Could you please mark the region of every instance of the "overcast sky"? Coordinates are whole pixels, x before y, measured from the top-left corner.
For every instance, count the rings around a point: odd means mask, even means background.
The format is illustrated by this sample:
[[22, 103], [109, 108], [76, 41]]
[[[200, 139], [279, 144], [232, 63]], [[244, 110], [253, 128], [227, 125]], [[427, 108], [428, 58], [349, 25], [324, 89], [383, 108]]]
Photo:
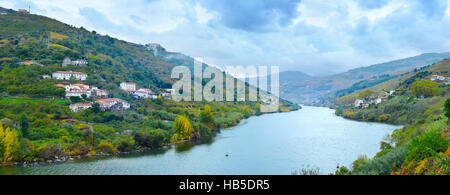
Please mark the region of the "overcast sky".
[[0, 0], [0, 6], [14, 9], [31, 7], [33, 13], [47, 16], [78, 27], [82, 26], [89, 30], [94, 30], [101, 34], [105, 34], [131, 42], [142, 43], [159, 43], [168, 50], [184, 53], [193, 57], [202, 58], [209, 64], [220, 66], [231, 65], [278, 65], [282, 71], [289, 70], [298, 70], [313, 75], [321, 75], [341, 72], [353, 68], [416, 55], [428, 52], [450, 52], [450, 0], [276, 0], [129, 0], [125, 1], [111, 0]]

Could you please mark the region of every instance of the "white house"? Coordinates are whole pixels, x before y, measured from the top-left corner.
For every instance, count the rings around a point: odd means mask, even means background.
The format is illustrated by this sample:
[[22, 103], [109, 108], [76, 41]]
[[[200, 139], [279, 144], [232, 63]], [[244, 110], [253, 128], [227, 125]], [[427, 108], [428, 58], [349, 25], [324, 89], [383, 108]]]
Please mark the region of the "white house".
[[71, 64], [72, 64], [72, 62], [70, 58], [64, 58], [63, 63], [62, 61], [62, 65], [63, 67], [68, 65]]
[[116, 98], [110, 98], [108, 99], [102, 99], [95, 101], [98, 103], [99, 103], [101, 109], [103, 110], [107, 110], [112, 108], [116, 105], [120, 105], [120, 108], [123, 109], [128, 109], [130, 108], [130, 104], [127, 102], [123, 100]]
[[72, 61], [72, 64], [79, 66], [87, 65], [89, 63], [87, 61], [82, 59], [77, 59], [79, 60]]
[[86, 80], [86, 79], [88, 75], [84, 73], [80, 72], [66, 71], [58, 71], [54, 73], [53, 72], [52, 77], [59, 80], [71, 80], [69, 79], [73, 77], [77, 80]]
[[374, 102], [375, 104], [379, 104], [383, 102], [385, 100], [382, 98], [377, 98]]
[[136, 85], [135, 83], [123, 82], [120, 84], [120, 88], [126, 91], [131, 90], [136, 90]]
[[364, 100], [358, 99], [356, 99], [354, 103], [354, 107], [360, 107], [364, 102]]
[[66, 57], [63, 61], [62, 64], [63, 67], [71, 64], [79, 66], [86, 65], [89, 63], [86, 60], [80, 59], [72, 61], [71, 59]]
[[89, 98], [91, 95], [88, 91], [84, 90], [79, 90], [77, 91], [74, 90], [66, 92], [66, 96], [67, 98], [74, 97], [78, 97], [82, 98], [83, 93], [85, 95], [87, 96], [85, 97]]
[[432, 81], [444, 81], [446, 78], [444, 76], [436, 75], [431, 75], [433, 76], [429, 79]]
[[77, 104], [73, 104], [69, 106], [72, 112], [78, 112], [78, 111], [87, 109], [92, 107], [92, 104], [90, 103], [75, 103]]
[[107, 90], [98, 89], [97, 87], [97, 89], [93, 89], [92, 91], [92, 95], [97, 96], [95, 97], [107, 98], [109, 94], [105, 91]]

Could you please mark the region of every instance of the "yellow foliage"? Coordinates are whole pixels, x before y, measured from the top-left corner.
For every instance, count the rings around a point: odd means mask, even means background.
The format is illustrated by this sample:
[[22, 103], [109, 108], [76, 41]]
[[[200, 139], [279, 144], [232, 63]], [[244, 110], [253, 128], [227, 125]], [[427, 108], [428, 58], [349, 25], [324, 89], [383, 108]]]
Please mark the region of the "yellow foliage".
[[180, 115], [175, 119], [174, 126], [174, 132], [175, 132], [171, 139], [172, 142], [174, 143], [186, 140], [190, 140], [197, 136], [194, 132], [194, 130], [189, 120], [186, 116], [182, 115]]
[[418, 165], [415, 169], [415, 170], [414, 174], [419, 175], [423, 174], [426, 170], [427, 167], [426, 167], [428, 163], [428, 159], [426, 158], [424, 159], [418, 163]]
[[68, 38], [68, 36], [64, 35], [54, 32], [50, 32], [50, 37], [51, 39], [55, 39], [62, 40]]
[[4, 128], [2, 123], [0, 121], [0, 159], [2, 159], [3, 163], [11, 162], [15, 159], [17, 154], [19, 150], [19, 146], [18, 135], [17, 131], [13, 130], [10, 130], [10, 128]]
[[57, 44], [49, 44], [50, 46], [55, 47], [61, 48], [64, 49], [69, 50], [71, 49], [64, 46]]
[[105, 140], [101, 140], [98, 146], [97, 145], [98, 150], [104, 153], [116, 153], [117, 149], [116, 148], [113, 144]]

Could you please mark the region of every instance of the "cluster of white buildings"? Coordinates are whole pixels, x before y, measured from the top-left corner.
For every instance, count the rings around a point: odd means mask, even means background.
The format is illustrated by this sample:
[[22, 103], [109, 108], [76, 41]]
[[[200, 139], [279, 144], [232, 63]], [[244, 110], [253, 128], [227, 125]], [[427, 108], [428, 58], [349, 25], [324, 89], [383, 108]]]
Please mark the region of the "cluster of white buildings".
[[172, 89], [165, 89], [158, 93], [154, 93], [152, 90], [144, 88], [137, 89], [136, 84], [134, 83], [127, 82], [123, 82], [120, 84], [120, 88], [125, 91], [127, 92], [134, 97], [140, 99], [147, 99], [152, 98], [150, 99], [155, 99], [159, 96], [163, 97], [164, 98], [170, 98], [173, 91]]
[[72, 61], [70, 58], [65, 58], [62, 63], [63, 68], [64, 67], [68, 65], [72, 65], [81, 66], [87, 65], [89, 63], [86, 60], [80, 59]]
[[[106, 99], [100, 99], [95, 102], [98, 103], [101, 109], [101, 110], [106, 111], [104, 110], [118, 111], [125, 110], [130, 108], [130, 104], [126, 101], [116, 98], [110, 98]], [[83, 110], [85, 110], [92, 107], [93, 104], [91, 103], [77, 103], [70, 105], [71, 112], [77, 112]]]
[[435, 74], [436, 75], [432, 75], [430, 79], [432, 81], [445, 81], [450, 79], [448, 78], [447, 78], [444, 76], [442, 76]]
[[86, 80], [86, 79], [88, 75], [85, 73], [80, 72], [66, 71], [57, 71], [52, 74], [52, 78], [60, 80], [71, 80], [69, 79], [73, 78], [77, 80]]
[[92, 107], [92, 103], [76, 103], [69, 106], [69, 107], [72, 112], [77, 112], [81, 110], [85, 110]]
[[109, 110], [118, 111], [128, 109], [130, 108], [130, 104], [127, 101], [116, 98], [110, 98], [108, 99], [100, 99], [95, 102], [101, 106], [99, 107], [103, 110]]
[[377, 105], [382, 103], [385, 102], [388, 96], [391, 96], [395, 94], [395, 90], [391, 90], [388, 92], [384, 92], [384, 94], [383, 95], [379, 95], [376, 99], [374, 96], [371, 96], [365, 99], [356, 99], [353, 105], [354, 105], [355, 108], [361, 108], [365, 109], [369, 107], [372, 104]]
[[92, 96], [103, 98], [104, 98], [108, 97], [108, 93], [104, 90], [98, 88], [94, 86], [91, 86], [83, 84], [70, 84], [68, 85], [58, 84], [55, 86], [65, 88], [67, 98], [74, 97], [79, 97], [81, 98], [83, 94], [88, 98]]

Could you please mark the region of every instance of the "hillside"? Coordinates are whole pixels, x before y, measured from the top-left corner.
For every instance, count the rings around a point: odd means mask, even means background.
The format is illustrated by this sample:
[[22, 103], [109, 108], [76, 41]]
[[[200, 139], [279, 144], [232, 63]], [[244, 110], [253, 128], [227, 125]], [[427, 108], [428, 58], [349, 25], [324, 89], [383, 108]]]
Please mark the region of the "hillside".
[[[450, 165], [448, 159], [450, 152], [449, 142], [450, 138], [450, 131], [448, 117], [450, 117], [450, 87], [448, 79], [450, 71], [450, 60], [446, 59], [435, 64], [413, 70], [371, 87], [364, 88], [335, 99], [334, 104], [336, 114], [349, 119], [363, 121], [405, 125], [402, 129], [395, 130], [392, 135], [386, 136], [380, 145], [380, 152], [373, 157], [362, 156], [355, 161], [351, 171], [345, 174], [393, 174], [397, 175], [404, 174], [418, 175], [437, 174], [446, 175], [450, 174]], [[438, 80], [436, 75], [443, 76]]]
[[346, 72], [334, 75], [321, 77], [315, 77], [305, 80], [280, 86], [280, 93], [282, 98], [296, 102], [305, 102], [317, 100], [327, 95], [343, 89], [349, 88], [354, 84], [361, 81], [371, 79], [385, 75], [390, 76], [398, 75], [408, 71], [438, 62], [444, 59], [450, 58], [450, 53], [430, 53], [417, 56], [369, 66], [353, 69]]
[[[148, 45], [140, 45], [98, 34], [94, 31], [90, 32], [83, 28], [76, 28], [47, 17], [8, 10], [6, 15], [0, 14], [0, 136], [9, 136], [8, 144], [12, 145], [13, 151], [5, 151], [0, 146], [0, 163], [28, 162], [66, 160], [75, 156], [108, 155], [151, 149], [171, 144], [202, 139], [211, 137], [221, 129], [237, 125], [241, 120], [254, 115], [260, 115], [261, 102], [175, 102], [170, 99], [170, 89], [174, 80], [170, 79], [170, 74], [173, 67], [180, 65], [192, 66], [193, 62], [192, 58], [178, 53], [167, 52], [164, 48], [158, 47], [161, 52], [157, 53]], [[279, 112], [300, 109], [297, 105], [281, 100]], [[75, 74], [80, 77], [71, 76], [63, 81], [64, 74]], [[141, 89], [146, 96], [136, 96]], [[130, 85], [137, 89], [123, 89]], [[67, 58], [73, 59], [70, 63], [65, 64]], [[179, 56], [178, 58], [167, 57], [170, 55]], [[71, 92], [68, 88], [77, 89]], [[110, 102], [114, 104], [108, 108]]]

